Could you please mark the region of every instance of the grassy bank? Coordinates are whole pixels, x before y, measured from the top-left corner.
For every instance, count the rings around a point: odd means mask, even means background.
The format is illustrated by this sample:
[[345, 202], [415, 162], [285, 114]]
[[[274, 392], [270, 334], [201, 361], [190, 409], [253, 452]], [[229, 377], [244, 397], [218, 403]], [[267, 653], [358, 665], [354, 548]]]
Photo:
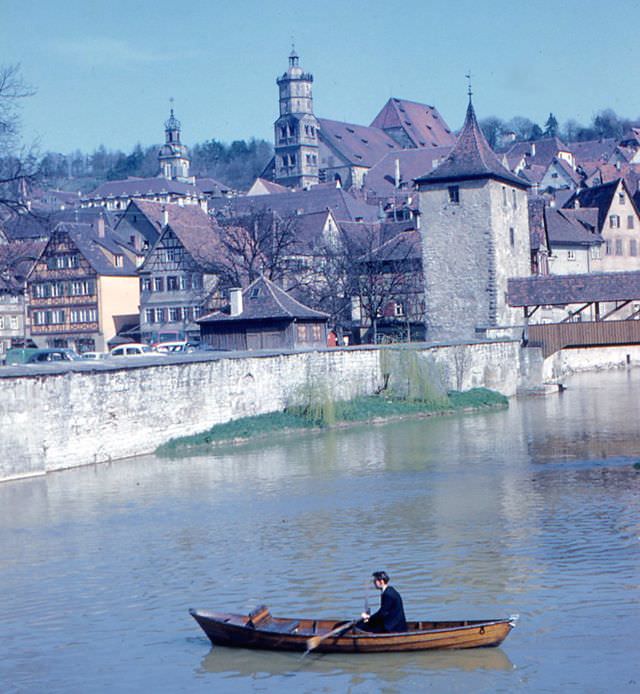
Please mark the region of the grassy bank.
[[290, 430], [326, 428], [354, 423], [408, 416], [424, 416], [470, 410], [508, 406], [508, 399], [499, 393], [483, 388], [477, 388], [463, 392], [454, 391], [444, 395], [423, 400], [409, 399], [380, 395], [359, 398], [344, 402], [334, 402], [325, 398], [318, 404], [292, 407], [282, 412], [248, 417], [214, 426], [206, 432], [174, 439], [159, 447], [156, 454], [170, 456], [205, 451], [213, 445], [224, 443], [241, 442], [272, 433]]

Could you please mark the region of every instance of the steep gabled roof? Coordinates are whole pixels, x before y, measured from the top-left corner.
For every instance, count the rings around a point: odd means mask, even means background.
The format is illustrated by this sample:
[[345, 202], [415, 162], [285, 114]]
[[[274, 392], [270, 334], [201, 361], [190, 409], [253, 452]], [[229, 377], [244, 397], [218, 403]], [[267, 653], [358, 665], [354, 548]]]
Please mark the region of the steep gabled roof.
[[416, 179], [416, 183], [421, 184], [451, 182], [475, 179], [493, 179], [505, 182], [523, 189], [527, 188], [529, 184], [506, 169], [500, 162], [498, 158], [489, 145], [478, 124], [471, 100], [469, 100], [465, 123], [452, 151], [444, 162], [434, 170]]
[[125, 213], [116, 226], [117, 229], [123, 218], [128, 216], [132, 211], [137, 210], [146, 217], [151, 224], [155, 227], [157, 231], [160, 231], [164, 225], [165, 211], [167, 212], [169, 223], [176, 222], [183, 224], [190, 224], [196, 226], [206, 226], [210, 217], [197, 205], [180, 205], [176, 203], [171, 203], [155, 202], [143, 200], [132, 200], [129, 204]]
[[[99, 276], [136, 276], [136, 268], [135, 264], [116, 242], [106, 232], [104, 236], [100, 236], [95, 228], [91, 224], [70, 222], [61, 222], [54, 228], [54, 233], [62, 232], [67, 234], [78, 250]], [[110, 258], [115, 256], [119, 256], [122, 260], [122, 266], [116, 266]]]
[[577, 216], [572, 214], [576, 210], [569, 210], [547, 207], [544, 212], [545, 216], [545, 222], [549, 243], [551, 248], [559, 246], [590, 246], [602, 244], [603, 240], [601, 236], [590, 231], [582, 224]]
[[317, 119], [320, 125], [319, 136], [327, 145], [335, 150], [351, 165], [369, 168], [378, 162], [389, 150], [402, 150], [401, 146], [385, 132], [379, 128], [371, 127], [325, 119]]
[[607, 162], [613, 153], [617, 145], [617, 141], [613, 138], [606, 139], [574, 142], [568, 144], [569, 149], [573, 152], [577, 164], [584, 165], [589, 163], [602, 162]]
[[615, 180], [601, 185], [583, 189], [571, 196], [564, 206], [566, 208], [578, 207], [593, 208], [598, 208], [598, 231], [602, 230], [620, 180], [619, 178]]
[[526, 162], [541, 166], [548, 167], [559, 152], [571, 152], [571, 148], [563, 143], [558, 137], [550, 137], [532, 141], [520, 142], [514, 143], [512, 147], [507, 151], [506, 156], [510, 164], [519, 161], [524, 157]]
[[402, 129], [411, 143], [415, 147], [436, 147], [445, 146], [452, 147], [455, 143], [455, 138], [446, 122], [442, 118], [435, 107], [424, 104], [396, 98], [390, 98], [370, 125], [386, 131], [391, 130]]
[[108, 181], [102, 184], [94, 191], [83, 196], [83, 200], [103, 199], [109, 197], [129, 197], [153, 195], [173, 193], [177, 194], [203, 197], [202, 191], [194, 185], [180, 181], [167, 179], [162, 177], [150, 177], [146, 178], [131, 178], [123, 180]]
[[202, 317], [196, 322], [201, 323], [215, 323], [239, 321], [247, 321], [271, 319], [305, 319], [328, 320], [329, 315], [306, 306], [294, 299], [286, 292], [265, 277], [261, 276], [252, 282], [242, 293], [243, 301], [242, 312], [233, 316], [228, 313], [217, 311]]

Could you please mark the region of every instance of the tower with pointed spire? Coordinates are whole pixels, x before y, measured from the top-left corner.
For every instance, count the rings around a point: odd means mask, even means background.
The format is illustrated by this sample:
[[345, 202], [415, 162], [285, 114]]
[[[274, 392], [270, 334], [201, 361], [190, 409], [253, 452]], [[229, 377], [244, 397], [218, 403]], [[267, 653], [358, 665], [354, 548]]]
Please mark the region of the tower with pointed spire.
[[274, 125], [275, 137], [275, 181], [284, 186], [298, 188], [306, 188], [318, 182], [318, 134], [319, 124], [313, 112], [312, 87], [313, 77], [310, 73], [305, 73], [299, 65], [299, 57], [294, 47], [289, 57], [289, 65], [287, 71], [277, 79], [279, 90], [279, 116]]
[[487, 142], [478, 124], [469, 88], [469, 101], [464, 125], [450, 154], [437, 168], [416, 180], [419, 198], [425, 284], [425, 317], [428, 340], [476, 339], [485, 335], [487, 329], [518, 325], [520, 315], [507, 304], [507, 281], [509, 277], [530, 275], [530, 249], [527, 193], [528, 184], [503, 166]]
[[175, 117], [173, 108], [171, 105], [170, 115], [165, 124], [165, 143], [160, 149], [158, 155], [160, 167], [160, 172], [159, 176], [171, 180], [176, 180], [189, 183], [193, 182], [189, 175], [190, 158], [187, 146], [181, 143], [180, 139], [181, 127], [180, 121]]

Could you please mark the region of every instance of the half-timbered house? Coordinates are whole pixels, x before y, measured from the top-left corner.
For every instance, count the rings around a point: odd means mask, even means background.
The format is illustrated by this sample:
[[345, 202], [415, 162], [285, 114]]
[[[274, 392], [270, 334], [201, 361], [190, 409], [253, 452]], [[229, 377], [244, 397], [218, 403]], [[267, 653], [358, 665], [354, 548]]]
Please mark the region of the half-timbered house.
[[138, 284], [133, 257], [105, 231], [104, 224], [89, 224], [64, 222], [56, 226], [42, 252], [27, 277], [27, 317], [32, 338], [42, 347], [70, 347], [80, 352], [105, 350], [109, 341], [117, 332], [116, 322], [120, 316], [137, 313], [139, 297]]

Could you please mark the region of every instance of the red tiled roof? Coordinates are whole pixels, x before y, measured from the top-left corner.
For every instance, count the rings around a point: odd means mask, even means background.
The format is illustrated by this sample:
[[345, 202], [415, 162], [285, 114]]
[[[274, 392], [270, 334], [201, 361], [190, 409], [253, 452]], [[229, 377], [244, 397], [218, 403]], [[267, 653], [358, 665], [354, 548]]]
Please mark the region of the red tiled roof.
[[381, 129], [325, 119], [317, 119], [320, 125], [319, 136], [327, 145], [334, 149], [352, 165], [370, 168], [379, 161], [391, 150], [402, 150], [401, 146]]
[[442, 118], [435, 107], [415, 102], [395, 98], [391, 98], [374, 119], [370, 126], [385, 130], [402, 129], [414, 147], [434, 147], [447, 146], [452, 147], [455, 143], [455, 138], [446, 122]]

